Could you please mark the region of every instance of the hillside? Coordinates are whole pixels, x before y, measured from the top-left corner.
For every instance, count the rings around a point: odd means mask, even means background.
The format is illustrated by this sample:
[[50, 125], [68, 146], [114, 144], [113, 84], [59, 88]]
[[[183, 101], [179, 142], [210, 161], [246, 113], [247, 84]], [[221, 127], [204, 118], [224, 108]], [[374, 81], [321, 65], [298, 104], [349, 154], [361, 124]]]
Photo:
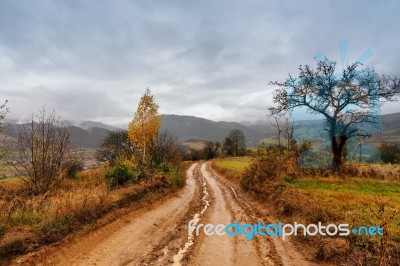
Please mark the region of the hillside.
[[[91, 127], [87, 129], [82, 128], [77, 126], [67, 126], [71, 133], [71, 141], [73, 146], [81, 148], [91, 148], [95, 149], [98, 148], [105, 137], [110, 131], [109, 129], [98, 127]], [[12, 139], [17, 137], [18, 131], [21, 126], [20, 124], [13, 124], [9, 123], [5, 129], [3, 133]]]
[[[193, 116], [167, 115], [163, 115], [161, 130], [169, 132], [175, 135], [181, 143], [190, 140], [217, 141], [222, 142], [232, 129], [241, 129], [247, 137], [247, 146], [252, 147], [257, 146], [262, 139], [267, 144], [275, 142], [276, 132], [267, 121], [266, 124], [242, 122], [243, 123], [229, 122], [217, 122]], [[97, 122], [85, 121], [78, 123], [67, 123], [68, 127], [71, 131], [71, 140], [76, 147], [87, 148], [98, 148], [104, 138], [109, 132], [119, 128]], [[381, 134], [370, 140], [368, 142], [378, 143], [382, 141], [391, 142], [400, 142], [400, 113], [395, 113], [382, 116], [382, 125], [383, 129]], [[324, 121], [320, 120], [305, 120], [296, 122], [295, 121], [296, 133], [303, 135], [310, 136], [310, 138], [317, 138]], [[4, 131], [5, 134], [12, 137], [16, 136], [20, 125], [9, 123], [9, 125]]]
[[163, 115], [163, 117], [161, 129], [175, 134], [178, 139], [182, 141], [194, 139], [195, 140], [205, 140], [222, 142], [232, 129], [237, 129], [242, 130], [246, 136], [247, 144], [249, 146], [257, 146], [260, 139], [261, 139], [268, 135], [272, 135], [273, 131], [267, 127], [267, 125], [262, 126], [258, 125], [251, 126], [247, 126], [240, 123], [232, 122], [216, 122], [202, 118], [191, 116]]

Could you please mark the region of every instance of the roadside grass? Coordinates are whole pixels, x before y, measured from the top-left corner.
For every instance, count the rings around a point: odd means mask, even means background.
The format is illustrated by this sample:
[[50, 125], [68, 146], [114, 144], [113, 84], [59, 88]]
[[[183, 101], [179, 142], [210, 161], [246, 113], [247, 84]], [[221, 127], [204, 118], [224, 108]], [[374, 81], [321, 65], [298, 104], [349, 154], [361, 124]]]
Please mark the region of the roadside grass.
[[249, 157], [234, 157], [232, 158], [224, 159], [220, 160], [216, 160], [215, 159], [214, 164], [218, 167], [229, 170], [235, 172], [239, 174], [243, 173], [246, 169], [253, 161], [253, 159]]
[[2, 183], [15, 182], [19, 182], [23, 181], [20, 179], [22, 178], [18, 176], [16, 177], [11, 177], [0, 179], [0, 184]]
[[11, 257], [37, 249], [39, 245], [52, 243], [58, 241], [67, 235], [81, 228], [86, 225], [93, 224], [101, 217], [113, 210], [126, 207], [129, 203], [136, 202], [165, 195], [167, 191], [171, 191], [183, 187], [187, 177], [180, 172], [168, 175], [160, 175], [116, 188], [112, 190], [108, 189], [104, 178], [107, 168], [99, 168], [80, 172], [76, 180], [64, 179], [58, 187], [44, 194], [34, 195], [28, 190], [21, 179], [14, 178], [2, 180], [0, 184], [0, 264]]
[[[270, 157], [265, 161], [256, 161], [253, 166], [247, 165], [247, 171], [243, 172], [243, 163], [232, 160], [214, 161], [215, 169], [223, 175], [226, 171], [232, 175], [236, 176], [235, 182], [241, 182], [243, 188], [262, 202], [273, 203], [276, 215], [280, 220], [290, 223], [296, 222], [309, 224], [321, 222], [325, 224], [332, 223], [348, 223], [352, 229], [362, 226], [386, 226], [386, 237], [359, 236], [351, 235], [342, 240], [350, 246], [345, 248], [347, 244], [343, 244], [340, 249], [328, 246], [335, 244], [336, 238], [310, 237], [297, 236], [296, 240], [313, 247], [315, 260], [328, 260], [337, 263], [358, 261], [362, 264], [377, 265], [377, 258], [384, 252], [385, 256], [393, 261], [391, 265], [396, 265], [400, 258], [400, 181], [400, 165], [352, 165], [350, 170], [340, 177], [336, 172], [322, 171], [303, 171], [299, 169], [294, 171], [289, 159], [284, 159], [278, 156], [274, 158]], [[281, 167], [285, 162], [289, 162], [287, 167]], [[387, 241], [383, 241], [387, 236]]]
[[9, 164], [4, 162], [5, 161], [0, 161], [0, 181], [15, 177], [16, 177], [15, 168]]
[[[397, 210], [400, 210], [400, 182], [392, 181], [384, 181], [364, 179], [357, 178], [344, 180], [340, 178], [302, 178], [287, 184], [288, 189], [294, 190], [294, 194], [302, 194], [312, 201], [307, 203], [308, 207], [304, 206], [295, 199], [290, 198], [288, 195], [282, 199], [287, 201], [294, 200], [293, 205], [296, 201], [301, 210], [309, 209], [314, 204], [320, 205], [314, 209], [322, 210], [326, 215], [325, 220], [350, 223], [355, 226], [368, 225], [380, 225], [386, 217], [383, 216], [379, 218], [373, 214], [378, 212], [378, 202], [385, 202], [385, 215], [389, 216]], [[400, 243], [400, 216], [389, 221], [388, 234], [389, 238]], [[302, 216], [310, 220], [323, 217], [314, 216], [312, 212], [304, 212]], [[313, 223], [318, 221], [309, 221]]]

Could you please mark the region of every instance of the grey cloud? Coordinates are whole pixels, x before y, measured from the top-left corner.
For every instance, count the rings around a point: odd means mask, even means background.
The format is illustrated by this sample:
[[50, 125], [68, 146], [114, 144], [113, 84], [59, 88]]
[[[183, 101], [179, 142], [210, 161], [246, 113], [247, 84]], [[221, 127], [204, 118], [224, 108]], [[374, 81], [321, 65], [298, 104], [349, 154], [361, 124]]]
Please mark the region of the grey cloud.
[[[264, 119], [267, 105], [272, 104], [272, 88], [267, 82], [286, 78], [288, 73], [296, 74], [298, 65], [315, 63], [313, 58], [318, 51], [335, 60], [339, 60], [338, 38], [349, 39], [347, 59], [354, 60], [365, 50], [370, 49], [375, 53], [366, 63], [385, 73], [397, 74], [399, 70], [399, 34], [397, 29], [400, 19], [395, 12], [400, 6], [396, 1], [388, 1], [385, 5], [372, 1], [257, 1], [184, 1], [180, 0], [168, 1], [104, 1], [34, 1], [24, 2], [7, 0], [0, 3], [0, 96], [10, 101], [11, 117], [17, 118], [34, 111], [43, 105], [56, 107], [57, 111], [68, 119], [94, 119], [108, 121], [130, 121], [143, 90], [150, 86], [163, 112], [205, 116], [212, 119], [237, 121]], [[400, 111], [397, 106], [389, 105], [384, 111]]]

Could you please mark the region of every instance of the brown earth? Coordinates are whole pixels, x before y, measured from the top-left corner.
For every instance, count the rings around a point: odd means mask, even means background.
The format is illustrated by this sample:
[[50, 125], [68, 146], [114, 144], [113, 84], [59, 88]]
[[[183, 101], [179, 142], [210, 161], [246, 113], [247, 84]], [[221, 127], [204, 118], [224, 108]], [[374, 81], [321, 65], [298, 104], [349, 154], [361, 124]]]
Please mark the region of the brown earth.
[[256, 236], [251, 240], [247, 241], [244, 236], [206, 236], [202, 232], [197, 236], [188, 236], [188, 222], [194, 218], [200, 224], [227, 224], [235, 222], [255, 224], [259, 221], [266, 223], [274, 220], [267, 217], [261, 206], [257, 205], [244, 195], [238, 194], [237, 189], [221, 176], [211, 169], [210, 163], [194, 163], [187, 172], [187, 185], [175, 196], [159, 200], [153, 204], [133, 211], [110, 223], [91, 231], [86, 234], [79, 233], [56, 244], [14, 260], [14, 265], [314, 265], [303, 257], [288, 240], [282, 241], [278, 238]]

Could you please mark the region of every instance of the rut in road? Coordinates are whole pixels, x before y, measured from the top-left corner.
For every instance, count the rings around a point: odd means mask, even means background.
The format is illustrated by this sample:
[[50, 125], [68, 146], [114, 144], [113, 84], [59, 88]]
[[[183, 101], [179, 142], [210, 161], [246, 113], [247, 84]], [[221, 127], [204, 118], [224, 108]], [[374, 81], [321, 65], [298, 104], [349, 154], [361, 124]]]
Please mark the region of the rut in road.
[[[59, 244], [44, 249], [35, 254], [29, 254], [24, 258], [20, 259], [18, 265], [117, 265], [141, 265], [158, 264], [166, 265], [170, 262], [165, 260], [172, 257], [176, 251], [187, 238], [187, 234], [185, 230], [188, 219], [197, 207], [198, 199], [194, 198], [199, 194], [198, 183], [194, 177], [198, 165], [194, 164], [187, 170], [187, 185], [175, 196], [169, 197], [165, 200], [159, 201], [150, 206], [133, 211], [113, 222], [95, 230], [86, 235], [79, 235], [74, 238], [63, 241]], [[158, 249], [163, 243], [166, 248]]]
[[[188, 265], [281, 265], [279, 257], [276, 253], [272, 243], [268, 238], [260, 239], [254, 237], [252, 241], [247, 241], [244, 236], [239, 236], [232, 237], [227, 235], [221, 236], [216, 235], [210, 236], [200, 235], [196, 241], [195, 248], [188, 261]], [[204, 224], [229, 224], [234, 222], [238, 222], [242, 224], [248, 223], [252, 224], [256, 222], [239, 203], [232, 193], [232, 190], [218, 180], [215, 175], [210, 169], [210, 163], [205, 163], [201, 165], [201, 173], [210, 187], [211, 201], [210, 207], [201, 221]]]
[[150, 206], [133, 211], [113, 222], [95, 230], [87, 235], [79, 235], [52, 247], [40, 251], [32, 256], [22, 260], [22, 265], [161, 265], [297, 265], [309, 265], [305, 260], [288, 254], [295, 251], [280, 248], [278, 253], [275, 247], [277, 242], [269, 237], [256, 237], [249, 241], [245, 240], [245, 236], [205, 236], [203, 232], [198, 236], [188, 236], [188, 222], [193, 219], [202, 224], [227, 224], [235, 222], [255, 224], [260, 218], [253, 212], [252, 207], [243, 200], [228, 183], [211, 169], [210, 163], [195, 163], [187, 170], [187, 183], [183, 190], [175, 195], [159, 201]]

